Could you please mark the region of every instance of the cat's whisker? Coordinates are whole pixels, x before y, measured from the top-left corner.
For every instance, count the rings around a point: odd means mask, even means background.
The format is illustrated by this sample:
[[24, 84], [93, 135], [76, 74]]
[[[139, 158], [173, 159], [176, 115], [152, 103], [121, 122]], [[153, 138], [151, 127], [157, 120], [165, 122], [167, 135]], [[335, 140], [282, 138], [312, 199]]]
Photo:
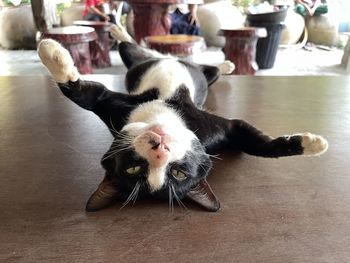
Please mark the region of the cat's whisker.
[[104, 161], [108, 159], [114, 155], [116, 154], [114, 153], [107, 155], [103, 157], [101, 161]]
[[204, 171], [209, 170], [207, 169], [212, 167], [211, 166], [210, 164], [202, 163], [198, 163], [198, 166]]
[[211, 168], [211, 164], [207, 163], [199, 162], [201, 161], [194, 159], [196, 158], [191, 158], [191, 160], [194, 164], [198, 166], [204, 170], [207, 170], [207, 168]]
[[136, 193], [137, 195], [140, 187], [140, 184], [138, 180], [134, 187], [132, 191], [128, 197], [126, 201], [125, 201], [120, 209], [120, 210], [122, 209], [130, 203], [130, 201], [132, 201], [135, 197]]
[[116, 144], [114, 145], [127, 144], [131, 144], [133, 140], [132, 139], [131, 137], [121, 137], [117, 136], [119, 137], [115, 137], [115, 141], [114, 141], [113, 145]]
[[171, 186], [173, 193], [174, 196], [179, 205], [185, 209], [186, 210], [188, 210], [184, 203], [182, 202], [176, 193], [174, 186], [171, 184]]
[[120, 151], [131, 149], [133, 148], [132, 145], [121, 145], [117, 146], [114, 146], [110, 147], [110, 150], [117, 151], [119, 150]]
[[117, 133], [118, 134], [119, 133], [115, 128], [113, 124], [111, 116], [110, 117], [110, 122], [112, 129], [109, 129], [113, 132], [111, 133]]
[[112, 149], [112, 146], [111, 148], [112, 152], [111, 150], [108, 155], [107, 155], [103, 158], [102, 159], [103, 162], [104, 160], [108, 159], [114, 155], [118, 154], [120, 152], [128, 150], [134, 148], [131, 145], [130, 146], [122, 148], [120, 148]]
[[138, 180], [137, 185], [138, 183], [137, 189], [134, 195], [133, 204], [135, 204], [138, 196], [141, 185]]
[[131, 139], [132, 137], [127, 134], [118, 132], [116, 132], [117, 136], [116, 137], [117, 140], [119, 138], [124, 139], [122, 138], [127, 139]]
[[123, 133], [119, 131], [116, 131], [118, 130], [114, 127], [111, 117], [110, 119], [110, 123], [112, 128], [109, 128], [110, 131], [117, 137], [121, 139], [126, 139], [131, 140], [131, 137], [127, 134]]
[[169, 216], [171, 213], [172, 215], [174, 211], [173, 202], [173, 198], [171, 186], [169, 184], [168, 190], [169, 188]]
[[220, 160], [224, 160], [221, 158], [220, 158], [218, 154], [214, 155], [208, 154], [209, 157]]

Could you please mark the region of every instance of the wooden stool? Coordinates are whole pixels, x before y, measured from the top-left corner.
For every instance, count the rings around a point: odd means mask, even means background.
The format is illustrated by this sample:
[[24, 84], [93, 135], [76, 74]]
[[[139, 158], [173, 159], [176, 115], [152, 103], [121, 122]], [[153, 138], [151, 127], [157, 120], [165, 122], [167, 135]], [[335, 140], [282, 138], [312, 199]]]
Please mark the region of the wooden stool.
[[149, 36], [145, 38], [146, 45], [150, 48], [158, 51], [165, 54], [170, 54], [178, 56], [187, 56], [192, 54], [198, 52], [205, 50], [206, 48], [205, 42], [203, 37], [190, 35], [158, 35], [156, 36]]
[[97, 35], [97, 40], [90, 42], [90, 53], [93, 67], [100, 68], [111, 67], [110, 55], [109, 57], [110, 46], [109, 31], [110, 23], [106, 22], [98, 21], [90, 21], [80, 20], [78, 21], [74, 21], [73, 25], [80, 26], [88, 26], [94, 28]]
[[88, 27], [69, 26], [65, 27], [52, 28], [48, 30], [42, 34], [42, 38], [50, 38], [55, 40], [59, 42], [69, 51], [78, 70], [82, 74], [91, 74], [92, 72], [90, 52], [89, 46], [89, 42], [97, 40], [97, 35], [94, 28]]
[[257, 42], [259, 37], [266, 37], [267, 33], [266, 29], [262, 28], [246, 27], [247, 28], [231, 29], [221, 29], [220, 34], [226, 37], [226, 43], [224, 48], [225, 58], [231, 61], [235, 64], [235, 69], [231, 74], [242, 75], [254, 75], [257, 69], [258, 71], [258, 66], [255, 60], [256, 58], [256, 48]]

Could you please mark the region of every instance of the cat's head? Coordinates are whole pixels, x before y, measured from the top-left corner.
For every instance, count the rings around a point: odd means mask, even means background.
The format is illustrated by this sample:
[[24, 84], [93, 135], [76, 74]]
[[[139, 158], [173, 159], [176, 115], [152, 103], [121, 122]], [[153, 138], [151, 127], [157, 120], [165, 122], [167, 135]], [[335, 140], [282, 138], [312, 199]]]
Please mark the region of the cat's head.
[[[193, 132], [189, 130], [175, 112], [160, 101], [153, 101], [134, 111], [129, 118], [128, 122], [121, 131], [115, 132], [115, 139], [109, 150], [102, 159], [102, 164], [106, 171], [110, 182], [110, 195], [106, 194], [106, 189], [100, 187], [91, 197], [87, 206], [87, 210], [96, 210], [105, 206], [116, 197], [120, 198], [127, 203], [142, 197], [153, 196], [158, 198], [173, 200], [180, 200], [186, 197], [198, 203], [208, 210], [215, 211], [219, 209], [219, 203], [205, 179], [213, 164], [199, 140]], [[101, 201], [101, 196], [105, 199]]]

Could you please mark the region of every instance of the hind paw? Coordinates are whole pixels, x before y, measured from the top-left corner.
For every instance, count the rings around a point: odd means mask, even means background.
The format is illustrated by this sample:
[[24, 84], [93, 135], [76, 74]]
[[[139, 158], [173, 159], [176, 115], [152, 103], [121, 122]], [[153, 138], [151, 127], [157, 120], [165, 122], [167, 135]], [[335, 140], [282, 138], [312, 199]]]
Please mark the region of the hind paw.
[[49, 71], [54, 79], [56, 81], [60, 83], [65, 83], [69, 81], [77, 81], [79, 77], [79, 74], [77, 69], [74, 65], [73, 59], [72, 58], [68, 51], [57, 42], [51, 39], [44, 39], [39, 43], [38, 48], [38, 54], [42, 62], [46, 67]]
[[304, 150], [302, 155], [320, 155], [327, 151], [328, 146], [328, 142], [322, 136], [309, 133], [304, 133], [299, 135], [302, 137], [302, 146]]
[[228, 75], [232, 73], [234, 71], [235, 67], [234, 63], [228, 60], [225, 61], [219, 65], [218, 66], [219, 69], [221, 74], [224, 75]]
[[111, 33], [112, 37], [118, 41], [125, 42], [133, 43], [134, 41], [132, 38], [123, 26], [119, 24], [114, 24], [116, 25], [112, 25], [109, 30]]

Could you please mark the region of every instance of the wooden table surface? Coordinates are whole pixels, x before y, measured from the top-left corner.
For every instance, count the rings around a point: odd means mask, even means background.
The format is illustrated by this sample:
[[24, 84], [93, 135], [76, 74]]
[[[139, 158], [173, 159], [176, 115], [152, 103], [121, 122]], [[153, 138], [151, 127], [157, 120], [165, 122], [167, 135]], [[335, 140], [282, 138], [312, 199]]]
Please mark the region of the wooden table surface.
[[[49, 77], [0, 77], [0, 262], [253, 262], [350, 262], [350, 174], [349, 170], [350, 148], [350, 77], [255, 77], [233, 76], [222, 78], [211, 87], [207, 107], [222, 116], [230, 118], [243, 118], [272, 136], [307, 131], [324, 135], [329, 141], [329, 151], [322, 156], [313, 158], [293, 157], [278, 159], [264, 159], [241, 154], [224, 153], [220, 156], [223, 160], [216, 160], [209, 178], [212, 187], [221, 201], [221, 210], [216, 213], [205, 212], [189, 204], [187, 212], [176, 206], [174, 214], [169, 214], [168, 203], [143, 201], [120, 210], [118, 205], [93, 213], [85, 213], [85, 202], [104, 176], [99, 161], [112, 142], [112, 138], [104, 125], [95, 115], [80, 108], [64, 97]], [[87, 76], [106, 83], [108, 87], [122, 87], [123, 77], [105, 75]]]

